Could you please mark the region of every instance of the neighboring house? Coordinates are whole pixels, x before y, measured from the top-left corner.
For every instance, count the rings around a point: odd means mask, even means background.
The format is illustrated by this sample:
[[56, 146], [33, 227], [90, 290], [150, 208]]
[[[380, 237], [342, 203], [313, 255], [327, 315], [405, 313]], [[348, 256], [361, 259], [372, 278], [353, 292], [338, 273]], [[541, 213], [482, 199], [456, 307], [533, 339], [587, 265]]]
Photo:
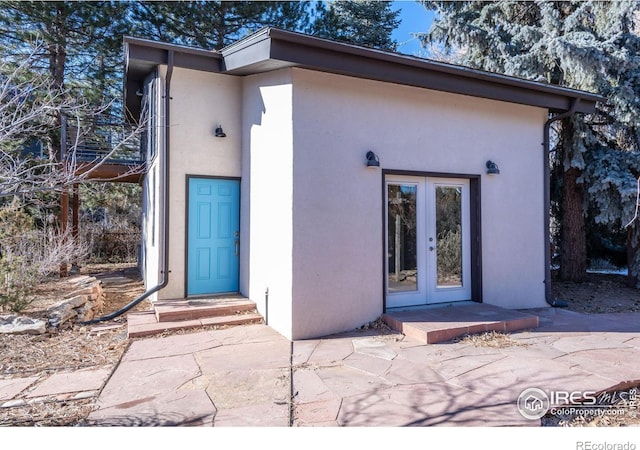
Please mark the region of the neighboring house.
[[548, 306], [548, 234], [545, 192], [545, 125], [551, 114], [594, 111], [596, 95], [412, 57], [378, 51], [267, 27], [220, 51], [209, 51], [126, 37], [126, 103], [131, 119], [148, 117], [148, 171], [144, 180], [143, 269], [145, 283], [157, 299], [180, 299], [234, 292], [252, 299], [271, 327], [290, 339], [303, 339], [353, 329], [379, 317], [386, 309], [470, 300], [510, 308], [532, 308]]

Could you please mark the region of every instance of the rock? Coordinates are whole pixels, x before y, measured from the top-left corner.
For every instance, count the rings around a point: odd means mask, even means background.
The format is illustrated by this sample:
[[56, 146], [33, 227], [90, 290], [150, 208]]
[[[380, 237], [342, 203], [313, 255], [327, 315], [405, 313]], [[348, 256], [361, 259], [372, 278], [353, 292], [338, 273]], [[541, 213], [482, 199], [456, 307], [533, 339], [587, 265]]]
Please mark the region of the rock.
[[77, 285], [93, 281], [95, 278], [88, 275], [75, 275], [77, 276], [69, 277], [67, 280], [68, 284]]
[[374, 338], [365, 338], [363, 339], [356, 339], [352, 340], [353, 346], [356, 353], [375, 357], [391, 361], [398, 355], [394, 350], [387, 346], [385, 342], [380, 341]]
[[46, 324], [44, 321], [27, 317], [23, 317], [12, 315], [0, 315], [0, 333], [9, 334], [44, 334], [46, 331]]
[[[50, 312], [48, 322], [51, 327], [58, 327], [74, 317], [76, 317], [78, 314], [72, 303], [64, 303], [54, 308], [50, 309], [49, 312]], [[83, 302], [80, 306], [84, 305]]]
[[13, 399], [15, 400], [11, 400], [4, 403], [0, 406], [2, 408], [11, 408], [20, 406], [24, 406], [27, 402], [23, 399]]
[[88, 301], [82, 308], [78, 308], [77, 310], [79, 318], [83, 321], [87, 321], [92, 319], [94, 318], [96, 314], [93, 302], [92, 301]]
[[95, 277], [89, 277], [75, 284], [77, 286], [82, 288], [88, 286], [93, 286], [94, 284], [98, 284], [98, 286], [101, 282], [102, 281], [98, 281]]
[[47, 332], [47, 326], [52, 333], [57, 329], [73, 326], [73, 322], [81, 322], [95, 318], [104, 305], [105, 296], [101, 281], [89, 276], [77, 276], [68, 282], [77, 289], [63, 300], [51, 306], [48, 310], [48, 317], [44, 320], [35, 319], [10, 315], [0, 316], [0, 333], [25, 334], [42, 334]]
[[71, 307], [72, 308], [77, 308], [83, 306], [87, 301], [87, 295], [78, 295], [73, 297], [63, 300], [49, 307], [48, 312], [52, 312], [61, 308]]
[[86, 286], [81, 289], [68, 294], [69, 297], [73, 296], [86, 295], [98, 295], [101, 291], [100, 286], [96, 284]]

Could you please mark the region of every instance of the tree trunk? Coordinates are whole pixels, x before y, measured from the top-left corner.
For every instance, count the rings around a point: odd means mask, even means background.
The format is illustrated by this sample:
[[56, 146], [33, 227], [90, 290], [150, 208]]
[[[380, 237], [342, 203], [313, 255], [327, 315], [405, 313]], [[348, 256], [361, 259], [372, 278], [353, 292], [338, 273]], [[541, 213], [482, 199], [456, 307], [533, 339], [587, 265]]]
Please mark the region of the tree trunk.
[[586, 241], [585, 222], [583, 208], [583, 187], [577, 181], [581, 174], [579, 169], [573, 167], [563, 173], [562, 198], [562, 233], [560, 255], [560, 280], [577, 282], [586, 280], [587, 253], [586, 248]]
[[[69, 205], [69, 192], [67, 188], [64, 188], [61, 194], [60, 199], [60, 216], [59, 220], [60, 224], [60, 231], [61, 239], [65, 241], [67, 240], [68, 219]], [[62, 278], [68, 276], [68, 267], [66, 262], [62, 262], [60, 266], [60, 277]]]
[[[55, 17], [54, 21], [49, 24], [48, 32], [51, 37], [48, 47], [49, 67], [49, 71], [55, 83], [57, 89], [62, 91], [64, 87], [66, 64], [66, 35], [67, 31], [66, 22], [66, 5], [60, 3], [56, 5], [54, 13]], [[60, 143], [60, 140], [52, 137], [53, 156], [60, 162], [64, 157], [63, 153], [64, 149]], [[63, 120], [59, 111], [56, 116], [56, 124], [60, 132], [63, 125]]]
[[640, 252], [640, 231], [638, 228], [638, 221], [636, 220], [634, 224], [629, 226], [627, 238], [627, 250], [628, 272], [628, 277], [627, 282], [629, 287], [637, 288], [639, 283], [638, 271], [639, 270], [636, 259], [640, 257], [637, 252]]
[[586, 280], [587, 253], [586, 246], [586, 232], [584, 208], [584, 189], [583, 184], [578, 182], [582, 172], [579, 168], [571, 166], [572, 155], [577, 150], [573, 148], [575, 128], [572, 118], [562, 119], [561, 133], [559, 137], [560, 143], [559, 149], [560, 163], [562, 168], [561, 209], [561, 237], [560, 260], [560, 280], [579, 282]]

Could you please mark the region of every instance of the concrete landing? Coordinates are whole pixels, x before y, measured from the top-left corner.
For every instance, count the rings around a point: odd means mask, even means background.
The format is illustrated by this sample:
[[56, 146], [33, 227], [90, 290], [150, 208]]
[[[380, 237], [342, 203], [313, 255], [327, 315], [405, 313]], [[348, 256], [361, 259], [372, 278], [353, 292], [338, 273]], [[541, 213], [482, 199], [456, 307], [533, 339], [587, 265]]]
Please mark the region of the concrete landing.
[[385, 323], [393, 329], [419, 341], [428, 344], [443, 342], [465, 335], [482, 333], [490, 331], [503, 332], [511, 332], [519, 330], [536, 328], [540, 325], [538, 316], [514, 310], [510, 310], [482, 303], [452, 303], [440, 306], [417, 307], [388, 310], [382, 317]]

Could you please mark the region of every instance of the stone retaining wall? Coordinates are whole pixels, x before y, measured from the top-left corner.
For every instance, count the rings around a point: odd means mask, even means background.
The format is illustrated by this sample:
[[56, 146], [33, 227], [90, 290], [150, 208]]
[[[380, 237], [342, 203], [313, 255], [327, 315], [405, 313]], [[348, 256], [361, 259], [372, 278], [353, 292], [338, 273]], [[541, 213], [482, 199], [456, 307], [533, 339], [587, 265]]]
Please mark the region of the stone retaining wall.
[[101, 282], [94, 277], [81, 275], [69, 279], [70, 286], [75, 289], [63, 300], [53, 305], [49, 309], [48, 326], [54, 328], [64, 328], [70, 326], [74, 323], [84, 322], [96, 318], [104, 305], [105, 294]]
[[0, 315], [0, 333], [17, 334], [42, 334], [48, 331], [69, 328], [75, 324], [94, 319], [99, 315], [104, 305], [105, 294], [102, 286], [102, 282], [94, 277], [82, 275], [72, 277], [67, 280], [70, 292], [66, 295], [64, 299], [48, 308], [47, 317], [43, 319], [37, 319], [28, 317], [12, 315]]

